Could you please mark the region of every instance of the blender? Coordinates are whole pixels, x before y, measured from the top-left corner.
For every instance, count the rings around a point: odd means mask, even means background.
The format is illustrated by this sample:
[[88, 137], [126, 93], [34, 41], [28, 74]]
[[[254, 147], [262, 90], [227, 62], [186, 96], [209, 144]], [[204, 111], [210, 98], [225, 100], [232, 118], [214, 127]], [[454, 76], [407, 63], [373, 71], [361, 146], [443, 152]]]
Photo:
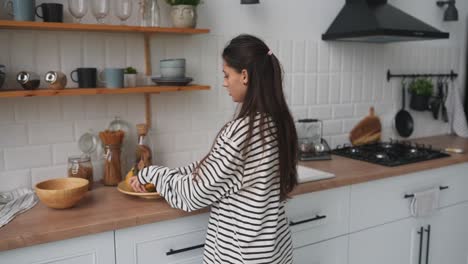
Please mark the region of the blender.
[[321, 120], [315, 119], [301, 119], [296, 122], [296, 129], [298, 137], [298, 147], [299, 159], [300, 161], [323, 160], [330, 160], [331, 158], [330, 149], [328, 143], [322, 138], [323, 128], [323, 124]]

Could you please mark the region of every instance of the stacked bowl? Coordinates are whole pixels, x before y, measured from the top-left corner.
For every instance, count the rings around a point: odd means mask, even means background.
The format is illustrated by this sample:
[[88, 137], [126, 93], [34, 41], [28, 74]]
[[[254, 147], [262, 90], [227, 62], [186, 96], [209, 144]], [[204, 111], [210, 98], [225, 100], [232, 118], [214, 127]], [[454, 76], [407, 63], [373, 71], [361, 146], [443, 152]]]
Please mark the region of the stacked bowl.
[[174, 59], [168, 59], [160, 60], [160, 70], [161, 76], [151, 78], [157, 85], [178, 86], [182, 86], [186, 85], [192, 81], [192, 78], [185, 76], [186, 68], [185, 66], [187, 61], [183, 58], [178, 58]]

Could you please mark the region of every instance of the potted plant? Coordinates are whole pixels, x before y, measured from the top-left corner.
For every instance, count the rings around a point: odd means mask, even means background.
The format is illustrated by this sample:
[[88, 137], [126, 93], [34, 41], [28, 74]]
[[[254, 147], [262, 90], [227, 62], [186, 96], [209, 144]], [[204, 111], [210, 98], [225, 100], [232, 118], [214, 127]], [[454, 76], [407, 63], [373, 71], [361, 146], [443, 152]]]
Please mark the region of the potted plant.
[[172, 6], [171, 15], [172, 23], [174, 27], [183, 28], [195, 28], [197, 20], [196, 5], [200, 4], [200, 0], [166, 0], [167, 3]]
[[136, 79], [137, 71], [135, 68], [131, 67], [127, 67], [124, 71], [124, 81], [125, 87], [136, 87]]
[[424, 111], [428, 109], [428, 104], [429, 100], [432, 95], [433, 91], [433, 85], [431, 81], [427, 79], [422, 78], [414, 81], [410, 84], [409, 88], [408, 88], [411, 95], [410, 106], [411, 109], [419, 111]]

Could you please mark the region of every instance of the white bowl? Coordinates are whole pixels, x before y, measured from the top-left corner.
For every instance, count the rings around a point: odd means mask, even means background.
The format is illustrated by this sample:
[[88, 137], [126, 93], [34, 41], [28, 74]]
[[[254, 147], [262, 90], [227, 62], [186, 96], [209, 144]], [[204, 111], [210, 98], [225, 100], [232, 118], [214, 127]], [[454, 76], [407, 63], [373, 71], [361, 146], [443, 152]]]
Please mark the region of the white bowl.
[[186, 60], [182, 58], [178, 58], [176, 59], [168, 59], [160, 60], [160, 68], [181, 68], [181, 67], [185, 68]]
[[185, 67], [177, 67], [179, 68], [171, 67], [173, 68], [168, 67], [166, 68], [162, 68], [160, 69], [161, 73], [161, 76], [164, 78], [181, 78], [185, 77]]

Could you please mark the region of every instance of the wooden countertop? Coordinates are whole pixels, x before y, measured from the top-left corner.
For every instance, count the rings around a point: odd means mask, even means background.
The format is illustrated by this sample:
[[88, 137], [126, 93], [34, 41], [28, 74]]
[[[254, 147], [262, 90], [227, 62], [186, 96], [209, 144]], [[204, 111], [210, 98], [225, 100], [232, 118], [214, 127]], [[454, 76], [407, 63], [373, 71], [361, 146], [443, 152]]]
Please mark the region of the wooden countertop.
[[[188, 213], [171, 208], [163, 199], [155, 200], [146, 200], [141, 198], [133, 197], [118, 192], [116, 188], [99, 186], [86, 195], [73, 209], [59, 210], [51, 209], [39, 202], [35, 207], [17, 217], [11, 222], [0, 229], [0, 251], [7, 250], [86, 235], [145, 224], [208, 212], [208, 209]], [[400, 175], [418, 171], [441, 167], [464, 162], [468, 162], [468, 153], [463, 154], [452, 154], [451, 157], [405, 165], [391, 168], [336, 156], [330, 161], [301, 162], [301, 165], [333, 173], [336, 177], [328, 179], [301, 184], [294, 190], [293, 195], [317, 191]], [[454, 136], [437, 136], [414, 140], [415, 142], [432, 144], [436, 148], [455, 147], [463, 148], [468, 152], [468, 139], [459, 138]]]

